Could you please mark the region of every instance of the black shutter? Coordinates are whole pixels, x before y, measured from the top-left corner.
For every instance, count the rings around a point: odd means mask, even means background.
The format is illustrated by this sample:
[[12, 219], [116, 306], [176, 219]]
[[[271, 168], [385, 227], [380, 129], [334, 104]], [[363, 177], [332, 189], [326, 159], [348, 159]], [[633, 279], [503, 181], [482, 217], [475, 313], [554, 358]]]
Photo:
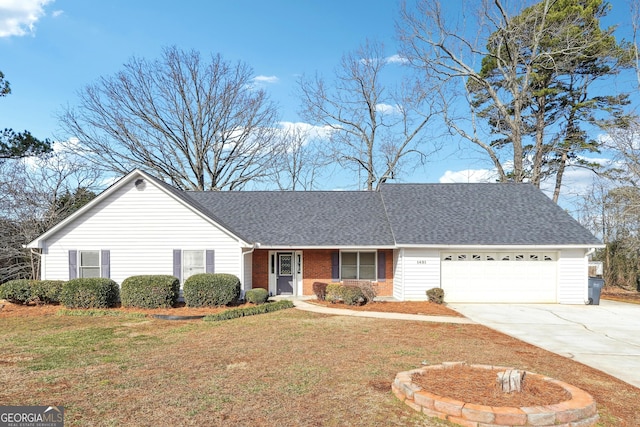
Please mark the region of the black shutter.
[[75, 279], [78, 277], [77, 272], [78, 272], [77, 267], [77, 250], [69, 250], [68, 264], [69, 270], [69, 280]]
[[336, 251], [331, 253], [331, 261], [332, 281], [335, 282], [339, 282], [340, 280], [339, 265], [339, 252]]
[[108, 250], [101, 250], [101, 272], [100, 277], [106, 278], [110, 278], [110, 251]]
[[378, 281], [385, 281], [386, 279], [386, 252], [382, 250], [378, 251], [378, 267], [377, 265], [378, 272], [377, 277], [378, 275]]
[[215, 251], [213, 250], [206, 250], [205, 255], [205, 272], [208, 273], [214, 273], [215, 271]]
[[181, 259], [182, 251], [179, 249], [174, 249], [173, 252], [173, 275], [179, 279], [181, 282], [182, 280], [182, 272]]

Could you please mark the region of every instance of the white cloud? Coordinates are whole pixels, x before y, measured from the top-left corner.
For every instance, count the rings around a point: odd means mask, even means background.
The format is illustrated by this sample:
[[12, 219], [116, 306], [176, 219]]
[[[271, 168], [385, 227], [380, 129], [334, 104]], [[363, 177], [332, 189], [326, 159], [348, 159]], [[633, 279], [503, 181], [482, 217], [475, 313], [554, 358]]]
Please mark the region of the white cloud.
[[439, 183], [476, 183], [495, 182], [498, 176], [495, 170], [483, 169], [465, 169], [467, 170], [455, 171], [447, 170], [439, 179]]
[[55, 10], [56, 11], [53, 11], [52, 15], [55, 19], [56, 18], [60, 16], [65, 13], [64, 12], [63, 10]]
[[[590, 169], [568, 165], [564, 173], [559, 201], [559, 205], [566, 209], [575, 210], [575, 201], [590, 192], [596, 175]], [[484, 182], [491, 183], [497, 182], [498, 178], [498, 172], [494, 169], [464, 169], [466, 170], [455, 171], [447, 170], [439, 179], [439, 183], [480, 183]], [[553, 197], [555, 185], [555, 175], [541, 182], [540, 188], [549, 198]], [[584, 157], [583, 160], [599, 164], [605, 167], [612, 165], [612, 160], [608, 158], [588, 158]], [[504, 168], [509, 170], [511, 164], [507, 163]]]
[[35, 33], [35, 24], [45, 13], [44, 7], [55, 0], [0, 0], [0, 37], [23, 36], [29, 34]]
[[398, 54], [396, 54], [386, 58], [386, 62], [389, 63], [401, 63], [399, 64], [407, 63], [408, 61], [408, 59]]
[[400, 107], [382, 103], [376, 105], [376, 111], [382, 114], [393, 114], [400, 113], [401, 111]]
[[330, 135], [333, 131], [333, 129], [327, 126], [315, 126], [307, 123], [301, 122], [288, 122], [284, 121], [279, 123], [283, 131], [298, 130], [307, 135], [307, 139], [328, 139]]
[[274, 76], [268, 76], [260, 75], [253, 78], [254, 82], [259, 83], [269, 83], [271, 84], [276, 83], [279, 81], [278, 77]]

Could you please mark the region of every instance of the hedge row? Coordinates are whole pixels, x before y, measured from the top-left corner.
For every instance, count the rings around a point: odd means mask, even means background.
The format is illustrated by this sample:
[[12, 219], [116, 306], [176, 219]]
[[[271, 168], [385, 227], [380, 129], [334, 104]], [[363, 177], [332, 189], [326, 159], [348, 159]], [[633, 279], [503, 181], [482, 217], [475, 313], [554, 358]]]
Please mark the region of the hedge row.
[[[69, 308], [105, 308], [114, 307], [120, 300], [123, 307], [152, 308], [163, 308], [175, 306], [179, 295], [179, 279], [173, 276], [163, 275], [131, 276], [123, 281], [121, 288], [111, 279], [101, 278], [82, 278], [66, 281], [13, 280], [0, 285], [0, 298], [19, 304], [25, 304], [33, 302], [48, 303], [60, 303]], [[211, 274], [207, 273], [190, 276], [184, 283], [184, 298], [187, 306], [194, 307], [224, 306], [237, 301], [240, 295], [240, 280], [236, 276], [229, 274]], [[264, 289], [248, 291], [249, 301], [260, 305], [268, 299], [268, 294]]]
[[293, 308], [294, 306], [293, 302], [289, 300], [280, 300], [280, 301], [243, 308], [231, 309], [218, 313], [203, 317], [205, 321], [219, 321], [226, 320], [248, 316], [262, 314], [289, 308]]
[[19, 279], [17, 280], [12, 280], [0, 285], [0, 299], [5, 299], [16, 304], [27, 304], [33, 302], [48, 304], [60, 302], [60, 295], [63, 287], [64, 281], [45, 280], [40, 281], [36, 280]]

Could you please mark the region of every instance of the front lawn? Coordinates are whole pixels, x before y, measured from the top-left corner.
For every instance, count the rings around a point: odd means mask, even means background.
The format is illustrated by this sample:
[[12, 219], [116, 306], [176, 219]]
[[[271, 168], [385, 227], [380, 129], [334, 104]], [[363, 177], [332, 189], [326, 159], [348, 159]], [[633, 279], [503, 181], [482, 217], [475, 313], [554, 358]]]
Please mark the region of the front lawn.
[[602, 426], [640, 426], [640, 390], [608, 375], [480, 326], [416, 322], [324, 315], [290, 309], [272, 313], [221, 322], [171, 321], [137, 317], [11, 316], [1, 317], [0, 356], [0, 403], [4, 405], [64, 405], [67, 426], [159, 425], [298, 426], [439, 426], [444, 424], [424, 417], [398, 401], [389, 390], [396, 372], [445, 361], [466, 361], [471, 363], [509, 365], [545, 374], [580, 387], [596, 397]]

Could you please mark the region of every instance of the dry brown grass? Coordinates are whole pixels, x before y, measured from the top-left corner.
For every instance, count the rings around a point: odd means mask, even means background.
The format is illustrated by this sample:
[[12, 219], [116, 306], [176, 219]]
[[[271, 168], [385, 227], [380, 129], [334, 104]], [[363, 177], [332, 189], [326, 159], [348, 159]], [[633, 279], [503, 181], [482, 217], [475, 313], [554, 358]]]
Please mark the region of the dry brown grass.
[[0, 405], [64, 405], [67, 425], [111, 426], [115, 425], [334, 426], [438, 426], [440, 422], [424, 417], [398, 401], [389, 390], [396, 373], [427, 364], [451, 361], [512, 366], [551, 376], [584, 389], [596, 398], [602, 426], [640, 426], [640, 390], [601, 372], [537, 348], [478, 325], [458, 325], [322, 315], [294, 309], [224, 322], [172, 321], [112, 317], [12, 316], [1, 318], [3, 332], [0, 339]]

